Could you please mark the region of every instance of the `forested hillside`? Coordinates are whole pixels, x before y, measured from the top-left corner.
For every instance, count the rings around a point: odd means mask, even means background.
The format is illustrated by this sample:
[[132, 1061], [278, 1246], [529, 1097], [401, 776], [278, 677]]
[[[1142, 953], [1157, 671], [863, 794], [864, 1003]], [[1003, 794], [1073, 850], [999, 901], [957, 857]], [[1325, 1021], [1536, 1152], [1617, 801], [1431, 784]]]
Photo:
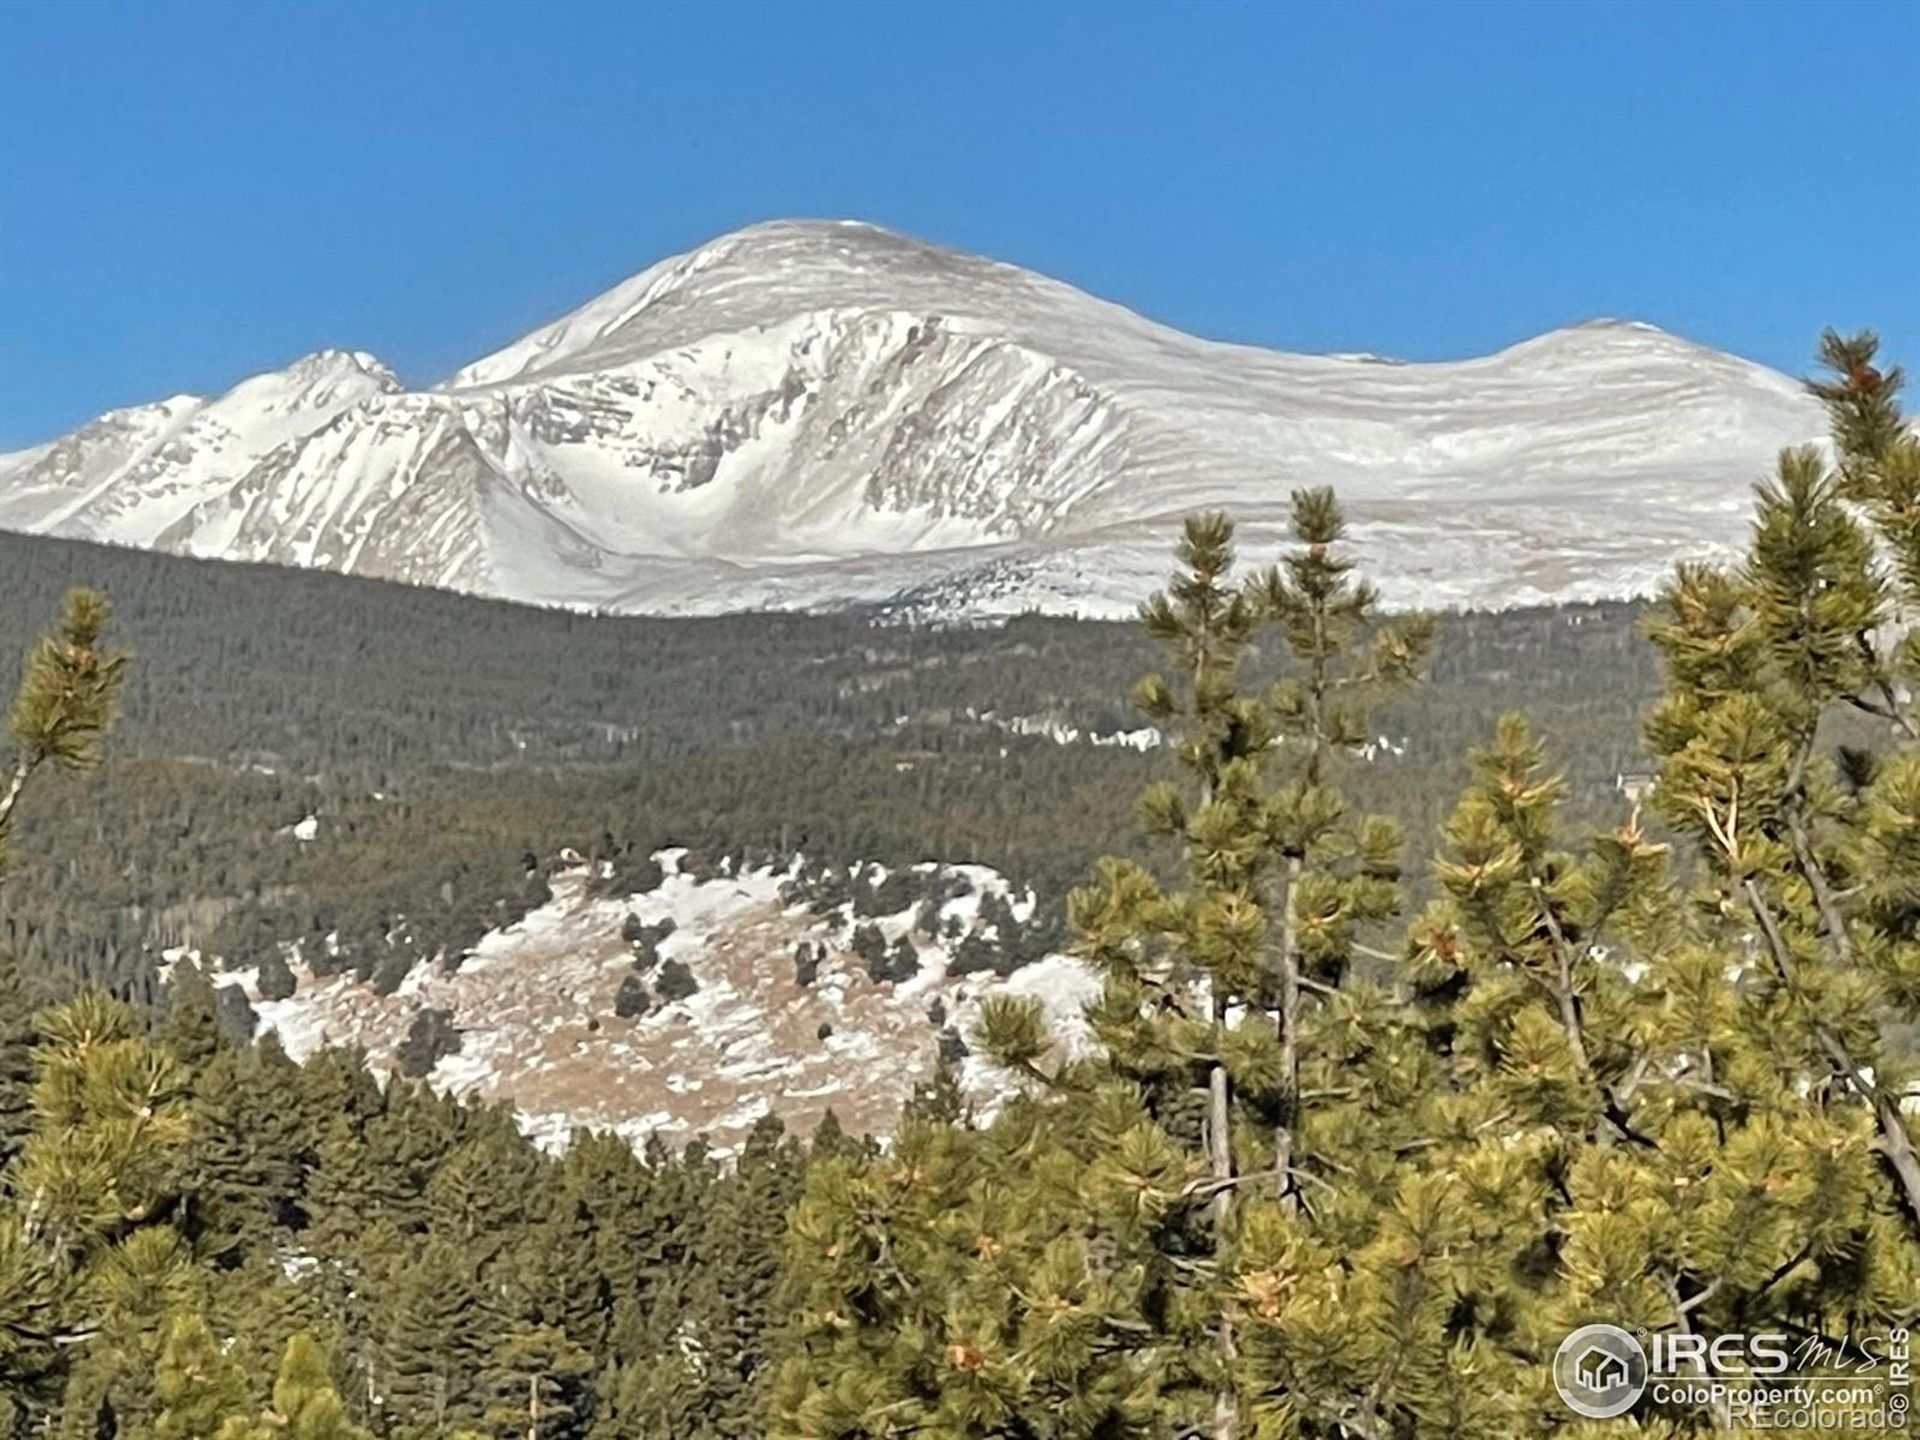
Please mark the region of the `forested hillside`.
[[[189, 561], [67, 542], [0, 535], [0, 654], [16, 654], [67, 586], [85, 581], [111, 595], [120, 633], [138, 656], [108, 769], [35, 811], [0, 929], [30, 973], [83, 977], [148, 997], [153, 958], [168, 945], [196, 945], [249, 964], [273, 943], [338, 932], [350, 947], [385, 946], [400, 916], [418, 956], [467, 945], [539, 893], [534, 871], [562, 847], [639, 857], [670, 843], [719, 852], [798, 850], [834, 862], [980, 861], [1036, 889], [1055, 907], [1107, 838], [1126, 833], [1134, 790], [1165, 763], [1159, 754], [1018, 732], [1048, 725], [1108, 736], [1143, 724], [1125, 699], [1151, 652], [1134, 626], [1035, 618], [984, 628], [926, 628], [871, 617], [766, 615], [677, 620], [578, 616], [307, 572]], [[1460, 778], [1459, 755], [1504, 705], [1524, 704], [1568, 737], [1576, 793], [1589, 809], [1608, 806], [1615, 775], [1634, 764], [1636, 713], [1655, 681], [1629, 605], [1447, 617], [1422, 695], [1381, 709], [1377, 757], [1358, 784], [1425, 844]], [[321, 841], [300, 845], [287, 832], [313, 815]], [[76, 886], [91, 897], [84, 908], [63, 903]]]
[[[968, 715], [1045, 716], [1100, 733], [1140, 724], [1125, 696], [1152, 653], [1134, 624], [1029, 617], [987, 626], [923, 626], [870, 615], [752, 614], [706, 619], [588, 616], [291, 569], [187, 560], [110, 547], [0, 533], [0, 646], [15, 654], [68, 587], [84, 584], [110, 595], [125, 640], [146, 662], [130, 679], [119, 743], [128, 754], [195, 755], [380, 787], [429, 769], [640, 762], [768, 741], [795, 732], [867, 740], [964, 730]], [[1452, 615], [1433, 659], [1432, 692], [1417, 708], [1424, 723], [1409, 728], [1410, 707], [1383, 711], [1383, 728], [1399, 727], [1424, 755], [1456, 754], [1450, 712], [1496, 690], [1534, 696], [1557, 709], [1598, 708], [1651, 694], [1654, 664], [1631, 635], [1632, 606], [1595, 605]], [[1604, 767], [1635, 746], [1625, 729]]]

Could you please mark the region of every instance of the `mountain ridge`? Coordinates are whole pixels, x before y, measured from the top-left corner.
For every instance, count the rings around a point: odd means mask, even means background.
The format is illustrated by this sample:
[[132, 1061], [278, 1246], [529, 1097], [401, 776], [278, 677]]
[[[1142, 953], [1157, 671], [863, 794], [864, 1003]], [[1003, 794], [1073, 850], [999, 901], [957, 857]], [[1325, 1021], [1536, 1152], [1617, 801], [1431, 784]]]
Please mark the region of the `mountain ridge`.
[[769, 221], [663, 260], [433, 386], [412, 389], [366, 351], [322, 350], [207, 399], [185, 396], [111, 412], [46, 445], [0, 457], [0, 526], [198, 555], [327, 568], [547, 604], [654, 614], [877, 605], [952, 617], [1039, 609], [1108, 616], [1129, 610], [1154, 584], [1181, 514], [1221, 506], [1241, 517], [1250, 552], [1279, 544], [1293, 487], [1332, 482], [1349, 503], [1357, 550], [1394, 604], [1486, 606], [1645, 593], [1679, 559], [1724, 556], [1744, 532], [1749, 491], [1780, 447], [1820, 435], [1819, 407], [1788, 377], [1636, 321], [1588, 320], [1471, 360], [1381, 363], [1377, 357], [1300, 355], [1192, 337], [1048, 277], [855, 222]]

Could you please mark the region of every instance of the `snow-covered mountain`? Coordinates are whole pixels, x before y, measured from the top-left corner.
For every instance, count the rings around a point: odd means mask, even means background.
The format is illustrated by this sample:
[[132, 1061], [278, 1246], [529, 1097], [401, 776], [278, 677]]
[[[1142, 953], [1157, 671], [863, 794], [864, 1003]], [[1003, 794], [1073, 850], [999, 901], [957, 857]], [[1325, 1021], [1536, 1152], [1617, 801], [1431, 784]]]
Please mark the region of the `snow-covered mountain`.
[[1347, 499], [1359, 554], [1394, 603], [1506, 605], [1650, 590], [1678, 558], [1726, 553], [1744, 531], [1752, 486], [1780, 448], [1821, 434], [1819, 409], [1788, 377], [1639, 323], [1600, 321], [1556, 331], [1482, 359], [1432, 364], [1289, 354], [1195, 339], [1040, 275], [854, 223], [794, 222], [759, 224], [660, 263], [435, 387], [411, 391], [370, 355], [327, 350], [209, 400], [185, 396], [108, 414], [51, 444], [0, 457], [0, 526], [208, 556], [319, 567], [545, 603], [664, 613], [890, 602], [936, 613], [1125, 612], [1160, 579], [1180, 516], [1199, 507], [1224, 506], [1242, 520], [1245, 552], [1258, 559], [1281, 543], [1291, 488], [1330, 482]]

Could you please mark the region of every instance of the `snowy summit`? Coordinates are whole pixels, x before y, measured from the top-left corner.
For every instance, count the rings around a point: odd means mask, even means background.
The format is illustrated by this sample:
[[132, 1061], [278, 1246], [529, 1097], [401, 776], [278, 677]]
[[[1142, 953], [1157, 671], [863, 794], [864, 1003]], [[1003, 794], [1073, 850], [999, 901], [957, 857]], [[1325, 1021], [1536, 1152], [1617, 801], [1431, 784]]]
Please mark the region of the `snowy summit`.
[[1197, 339], [1037, 274], [850, 222], [779, 221], [744, 229], [656, 265], [431, 389], [411, 390], [369, 354], [326, 350], [208, 400], [187, 395], [110, 413], [49, 444], [0, 457], [0, 527], [239, 560], [317, 567], [542, 603], [655, 613], [888, 604], [930, 614], [1125, 613], [1156, 584], [1181, 515], [1204, 506], [1231, 509], [1252, 557], [1278, 545], [1291, 488], [1332, 483], [1350, 510], [1358, 554], [1394, 604], [1494, 606], [1645, 593], [1681, 558], [1726, 556], [1745, 530], [1751, 488], [1780, 448], [1820, 434], [1818, 407], [1787, 376], [1635, 322], [1597, 321], [1556, 331], [1478, 360], [1419, 364], [1291, 354]]

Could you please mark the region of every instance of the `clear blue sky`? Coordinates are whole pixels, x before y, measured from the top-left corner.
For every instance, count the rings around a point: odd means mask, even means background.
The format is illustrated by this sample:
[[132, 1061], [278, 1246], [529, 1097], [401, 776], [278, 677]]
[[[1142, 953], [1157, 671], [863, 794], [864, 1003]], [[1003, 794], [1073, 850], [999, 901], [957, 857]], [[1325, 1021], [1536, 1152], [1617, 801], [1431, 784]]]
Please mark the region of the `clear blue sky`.
[[1366, 349], [1418, 358], [1473, 354], [1594, 314], [1630, 315], [1798, 372], [1822, 323], [1878, 326], [1893, 349], [1920, 363], [1919, 4], [1592, 3], [1363, 5], [1043, 3], [773, 4], [43, 3], [0, 3], [0, 448], [48, 437], [106, 408], [182, 390], [211, 391], [325, 344], [374, 350], [412, 381], [430, 382], [667, 253], [757, 218], [854, 216], [1031, 266], [1199, 333], [1297, 349]]

